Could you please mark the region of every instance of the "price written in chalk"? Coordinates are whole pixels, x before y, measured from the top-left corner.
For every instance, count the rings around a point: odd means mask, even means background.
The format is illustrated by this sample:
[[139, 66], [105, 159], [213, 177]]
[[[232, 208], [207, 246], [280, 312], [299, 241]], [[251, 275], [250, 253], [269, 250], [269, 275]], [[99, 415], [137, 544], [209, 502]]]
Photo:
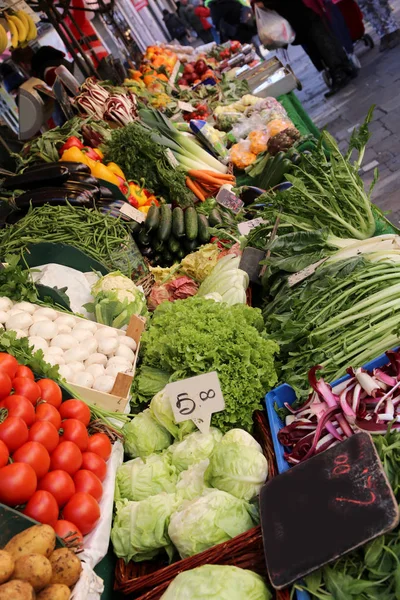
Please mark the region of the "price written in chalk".
[[212, 414], [223, 410], [225, 405], [217, 373], [211, 372], [209, 373], [167, 384], [165, 391], [169, 398], [173, 412], [175, 420], [178, 423], [191, 419], [202, 433], [207, 433], [210, 428]]

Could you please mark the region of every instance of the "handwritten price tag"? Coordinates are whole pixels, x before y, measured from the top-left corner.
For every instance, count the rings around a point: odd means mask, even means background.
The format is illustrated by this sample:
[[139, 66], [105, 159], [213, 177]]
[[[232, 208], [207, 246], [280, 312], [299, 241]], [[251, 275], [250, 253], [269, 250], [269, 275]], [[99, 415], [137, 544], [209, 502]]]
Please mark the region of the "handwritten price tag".
[[242, 235], [247, 236], [250, 232], [253, 229], [266, 222], [263, 218], [259, 217], [251, 220], [245, 221], [241, 223], [238, 224], [238, 229], [241, 234]]
[[243, 201], [239, 198], [232, 192], [224, 188], [221, 188], [216, 197], [216, 201], [221, 205], [229, 209], [236, 214], [239, 212], [244, 205]]
[[192, 105], [187, 102], [182, 101], [178, 101], [178, 108], [183, 111], [188, 112], [194, 112], [195, 110], [195, 109]]
[[143, 223], [146, 219], [146, 215], [134, 207], [127, 203], [126, 202], [120, 210], [120, 214], [121, 213], [126, 216], [139, 223]]
[[167, 384], [165, 391], [170, 400], [175, 420], [178, 423], [191, 419], [202, 433], [206, 433], [210, 430], [211, 416], [213, 413], [221, 411], [225, 408], [225, 404], [218, 377], [216, 371]]

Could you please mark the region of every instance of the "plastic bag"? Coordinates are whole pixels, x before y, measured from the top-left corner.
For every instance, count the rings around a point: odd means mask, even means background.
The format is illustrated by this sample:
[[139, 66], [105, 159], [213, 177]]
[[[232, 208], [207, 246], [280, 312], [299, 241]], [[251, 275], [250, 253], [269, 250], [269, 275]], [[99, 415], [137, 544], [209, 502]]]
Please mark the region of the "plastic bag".
[[270, 10], [261, 8], [255, 5], [256, 20], [259, 38], [264, 46], [271, 50], [283, 47], [294, 42], [296, 35], [288, 21], [282, 17], [277, 12]]

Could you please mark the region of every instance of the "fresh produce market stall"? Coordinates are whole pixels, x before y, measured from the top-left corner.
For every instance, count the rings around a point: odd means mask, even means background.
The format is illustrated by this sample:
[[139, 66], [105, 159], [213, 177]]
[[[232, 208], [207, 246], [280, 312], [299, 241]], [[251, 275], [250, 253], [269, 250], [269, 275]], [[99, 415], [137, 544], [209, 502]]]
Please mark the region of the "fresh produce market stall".
[[[398, 307], [400, 234], [371, 201], [372, 189], [366, 190], [359, 174], [369, 136], [372, 110], [352, 137], [348, 151], [342, 154], [331, 135], [316, 130], [292, 92], [278, 98], [251, 93], [245, 80], [229, 78], [230, 60], [247, 61], [248, 50], [233, 42], [226, 47], [206, 49], [192, 60], [172, 47], [148, 47], [142, 65], [120, 86], [88, 78], [72, 101], [74, 118], [28, 142], [15, 158], [16, 170], [2, 178], [0, 214], [0, 509], [15, 525], [1, 537], [0, 598], [93, 599], [129, 596], [141, 600], [197, 598], [276, 600], [315, 598], [396, 599], [398, 562], [398, 424], [400, 420]], [[366, 480], [361, 499], [351, 487], [348, 505], [357, 503], [360, 516], [372, 495], [392, 519], [381, 524], [382, 513], [371, 515], [371, 534], [360, 539], [346, 521], [349, 537], [338, 535], [339, 551], [333, 555], [327, 540], [322, 540], [321, 562], [313, 562], [313, 550], [301, 551], [305, 535], [291, 535], [291, 563], [273, 535], [288, 526], [277, 507], [267, 512], [272, 492], [321, 460], [332, 461], [334, 475], [346, 475], [356, 467], [339, 457], [366, 431], [373, 436], [366, 441], [377, 471]], [[332, 478], [325, 508], [343, 501], [340, 481]], [[323, 529], [317, 520], [295, 518], [310, 531], [310, 538]], [[278, 571], [271, 566], [273, 552], [283, 560]], [[278, 586], [279, 572], [296, 574]], [[288, 498], [302, 497], [298, 486]], [[343, 505], [336, 518], [346, 518]]]

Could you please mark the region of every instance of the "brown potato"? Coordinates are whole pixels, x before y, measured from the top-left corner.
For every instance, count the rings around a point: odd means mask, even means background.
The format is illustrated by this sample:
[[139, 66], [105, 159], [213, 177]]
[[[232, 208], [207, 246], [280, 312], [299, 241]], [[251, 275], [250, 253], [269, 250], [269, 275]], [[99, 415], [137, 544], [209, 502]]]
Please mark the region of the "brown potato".
[[16, 535], [8, 542], [4, 549], [12, 555], [15, 560], [23, 556], [31, 554], [39, 554], [49, 558], [53, 551], [54, 551], [56, 538], [55, 533], [52, 527], [48, 525], [35, 525]]
[[14, 559], [10, 553], [0, 549], [0, 585], [6, 582], [11, 578], [14, 568]]
[[36, 600], [69, 600], [71, 594], [70, 590], [67, 585], [61, 584], [51, 584], [43, 589], [36, 597]]
[[15, 579], [8, 582], [0, 586], [0, 600], [35, 600], [35, 593], [32, 587], [29, 583], [24, 581], [20, 581]]
[[13, 576], [17, 579], [25, 581], [31, 584], [35, 591], [39, 591], [49, 584], [52, 577], [52, 568], [49, 559], [39, 554], [29, 554], [31, 555], [24, 556], [16, 560]]
[[51, 583], [59, 583], [70, 587], [78, 581], [82, 568], [80, 560], [72, 551], [67, 548], [59, 548], [54, 551], [49, 560], [52, 568], [52, 574]]

